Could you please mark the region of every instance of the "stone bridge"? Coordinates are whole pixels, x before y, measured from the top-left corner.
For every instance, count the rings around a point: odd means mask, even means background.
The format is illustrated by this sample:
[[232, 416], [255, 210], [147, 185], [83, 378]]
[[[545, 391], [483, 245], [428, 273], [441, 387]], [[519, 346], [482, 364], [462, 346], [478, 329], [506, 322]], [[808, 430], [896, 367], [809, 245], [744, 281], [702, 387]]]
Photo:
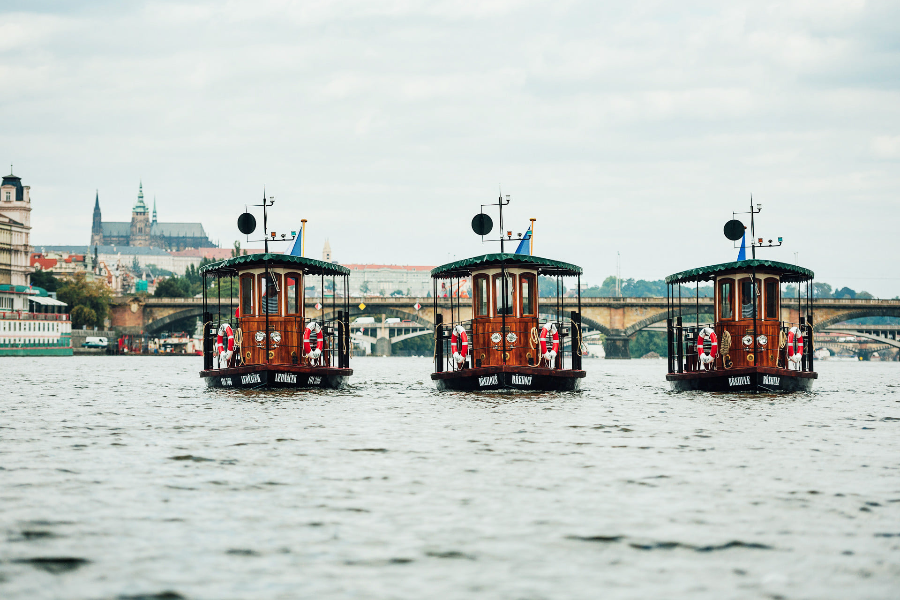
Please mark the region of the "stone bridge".
[[[583, 298], [581, 302], [583, 324], [606, 335], [604, 344], [607, 358], [629, 358], [629, 340], [638, 332], [667, 318], [665, 298]], [[201, 316], [203, 300], [194, 298], [116, 297], [111, 303], [112, 327], [129, 334], [145, 333], [152, 334], [164, 331], [175, 323], [187, 318]], [[861, 317], [878, 316], [900, 317], [900, 300], [858, 299], [817, 299], [813, 301], [815, 331], [822, 331], [840, 322]], [[393, 317], [411, 321], [432, 329], [436, 317], [432, 298], [398, 297], [372, 297], [351, 299], [351, 319], [358, 316]], [[710, 320], [713, 309], [713, 298], [687, 299], [682, 300], [682, 315], [686, 324], [690, 324], [699, 309], [701, 322]], [[451, 322], [451, 307], [456, 320], [469, 320], [472, 316], [471, 300], [463, 299], [462, 306], [457, 306], [458, 299], [441, 298], [437, 308], [445, 323]], [[781, 320], [797, 324], [800, 316], [797, 299], [785, 298], [782, 303]], [[314, 308], [317, 299], [311, 299], [305, 304], [308, 317], [330, 317], [331, 307], [326, 297], [326, 304], [321, 311]], [[222, 299], [221, 310], [215, 302], [210, 304], [214, 316], [220, 309], [224, 319], [236, 309], [236, 301]], [[541, 298], [541, 314], [555, 314], [555, 298]], [[562, 303], [563, 316], [577, 309], [577, 300], [565, 297]]]

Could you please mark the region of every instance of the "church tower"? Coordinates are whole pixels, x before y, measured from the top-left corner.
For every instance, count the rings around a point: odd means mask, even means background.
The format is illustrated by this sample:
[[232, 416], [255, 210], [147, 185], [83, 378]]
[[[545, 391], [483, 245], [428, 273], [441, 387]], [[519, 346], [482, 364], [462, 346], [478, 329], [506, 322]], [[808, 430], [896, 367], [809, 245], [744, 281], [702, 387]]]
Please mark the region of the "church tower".
[[322, 260], [323, 262], [330, 263], [332, 262], [332, 252], [330, 244], [328, 239], [326, 239], [323, 249]]
[[150, 237], [151, 229], [150, 216], [148, 208], [144, 202], [144, 198], [141, 181], [139, 188], [139, 192], [137, 200], [132, 210], [132, 215], [130, 233], [130, 245], [146, 247], [150, 245]]
[[152, 225], [156, 225], [157, 223], [157, 217], [156, 200], [154, 195], [153, 211], [152, 212]]
[[95, 204], [93, 212], [93, 217], [90, 246], [94, 246], [103, 245], [102, 221], [101, 210], [99, 206], [99, 192], [97, 189], [95, 199]]

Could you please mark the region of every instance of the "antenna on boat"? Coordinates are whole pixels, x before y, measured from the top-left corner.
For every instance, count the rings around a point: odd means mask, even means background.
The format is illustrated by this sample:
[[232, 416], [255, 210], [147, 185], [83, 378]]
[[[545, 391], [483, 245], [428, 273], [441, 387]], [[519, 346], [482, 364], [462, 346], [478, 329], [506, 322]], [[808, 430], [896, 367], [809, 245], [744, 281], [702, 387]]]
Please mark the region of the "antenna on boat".
[[766, 241], [761, 237], [756, 238], [755, 227], [755, 215], [761, 213], [761, 203], [757, 202], [754, 208], [753, 198], [751, 193], [750, 200], [750, 210], [746, 213], [733, 213], [733, 218], [724, 225], [724, 233], [725, 237], [734, 242], [741, 240], [744, 235], [747, 228], [741, 221], [735, 218], [737, 214], [751, 214], [751, 220], [750, 231], [751, 235], [751, 256], [755, 260], [756, 248], [761, 248], [780, 247], [783, 243], [783, 238], [779, 236], [775, 244], [772, 238]]
[[[274, 205], [274, 196], [266, 196], [265, 187], [263, 197], [261, 204], [251, 206], [263, 208], [263, 228], [264, 238], [261, 240], [252, 240], [252, 242], [264, 241], [264, 253], [269, 253], [269, 242], [274, 241], [287, 242], [296, 240], [297, 235], [296, 231], [291, 231], [289, 236], [285, 233], [280, 234], [280, 239], [275, 238], [279, 235], [274, 231], [268, 233], [267, 218], [267, 208]], [[239, 216], [237, 224], [240, 232], [248, 236], [255, 231], [257, 223], [254, 215], [250, 213], [245, 204], [245, 212]], [[248, 237], [247, 242], [251, 242]]]
[[499, 219], [500, 235], [499, 239], [486, 241], [499, 241], [501, 253], [505, 253], [504, 242], [512, 239], [512, 232], [507, 232], [505, 238], [503, 228], [503, 217], [502, 210], [504, 206], [509, 205], [510, 201], [510, 196], [506, 195], [505, 202], [501, 191], [497, 203], [481, 205], [481, 212], [474, 217], [471, 225], [474, 232], [482, 237], [482, 243], [484, 243], [484, 236], [491, 232], [493, 228], [493, 222], [490, 216], [483, 212], [485, 206], [497, 206], [499, 209]]

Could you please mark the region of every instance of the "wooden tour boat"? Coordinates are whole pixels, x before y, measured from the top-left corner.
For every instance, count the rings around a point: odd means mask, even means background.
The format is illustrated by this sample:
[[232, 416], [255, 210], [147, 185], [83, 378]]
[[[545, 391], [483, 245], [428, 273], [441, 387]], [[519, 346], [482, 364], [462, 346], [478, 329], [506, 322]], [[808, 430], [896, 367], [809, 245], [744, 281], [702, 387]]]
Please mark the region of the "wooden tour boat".
[[[350, 353], [348, 268], [339, 265], [290, 254], [269, 253], [269, 238], [265, 238], [265, 253], [239, 256], [202, 267], [204, 336], [203, 349], [204, 368], [200, 373], [209, 387], [232, 388], [338, 388], [345, 386], [352, 373], [349, 363]], [[311, 281], [316, 281], [322, 294], [314, 312], [305, 310], [305, 288]], [[240, 231], [248, 235], [255, 230], [255, 217], [245, 212], [238, 221]], [[267, 232], [266, 209], [273, 201], [263, 199], [264, 228]], [[291, 238], [282, 234], [280, 241], [295, 241], [296, 235], [291, 231]], [[230, 312], [236, 294], [239, 308]], [[330, 296], [325, 295], [326, 284], [331, 284]], [[271, 239], [276, 242], [276, 232], [271, 232]], [[227, 299], [227, 303], [223, 313], [223, 301]]]
[[[545, 391], [576, 391], [585, 375], [582, 364], [580, 276], [583, 269], [573, 264], [532, 256], [528, 247], [527, 253], [505, 253], [504, 243], [518, 242], [521, 246], [530, 245], [531, 228], [525, 238], [514, 239], [510, 231], [503, 237], [503, 206], [509, 203], [509, 195], [503, 200], [502, 195], [497, 205], [500, 209], [500, 253], [484, 255], [448, 263], [432, 270], [435, 323], [435, 371], [431, 376], [440, 390], [476, 391], [516, 390]], [[564, 315], [561, 282], [562, 277], [577, 277], [577, 311]], [[557, 296], [540, 302], [538, 285], [540, 276], [556, 277]], [[451, 306], [448, 319], [438, 310], [439, 282], [445, 287], [449, 280]], [[473, 218], [473, 230], [482, 237], [490, 232], [493, 226], [491, 219], [483, 213]], [[460, 291], [463, 280], [472, 282], [472, 298], [466, 298]]]
[[[744, 261], [744, 245], [737, 261], [688, 270], [667, 277], [667, 298], [668, 372], [666, 378], [673, 390], [687, 390], [778, 393], [810, 390], [817, 376], [813, 367], [813, 314], [811, 300], [812, 271], [798, 266], [776, 261], [756, 259], [756, 249], [781, 246], [782, 238], [775, 243], [756, 237], [754, 216], [762, 209], [758, 203], [754, 209], [751, 199], [751, 259]], [[714, 286], [714, 323], [701, 323], [698, 297], [699, 283], [712, 281]], [[733, 219], [725, 225], [725, 236], [734, 241], [745, 239], [745, 227], [740, 221]], [[781, 286], [788, 283], [797, 285], [796, 311], [786, 297], [782, 299]], [[695, 297], [682, 300], [682, 285], [695, 283]], [[694, 325], [688, 325], [689, 315], [695, 311]]]

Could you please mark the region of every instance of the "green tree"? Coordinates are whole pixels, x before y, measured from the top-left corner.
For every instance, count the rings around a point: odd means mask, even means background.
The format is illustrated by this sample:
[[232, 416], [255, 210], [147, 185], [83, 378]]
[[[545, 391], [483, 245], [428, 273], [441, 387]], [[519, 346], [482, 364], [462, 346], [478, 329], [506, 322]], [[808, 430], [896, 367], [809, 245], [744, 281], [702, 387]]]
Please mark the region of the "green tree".
[[370, 290], [370, 286], [368, 282], [367, 281], [363, 281], [360, 285], [360, 291], [363, 295], [367, 295], [368, 294]]
[[[73, 327], [79, 328], [84, 325], [91, 327], [102, 327], [109, 314], [109, 305], [112, 293], [101, 281], [88, 280], [85, 273], [76, 273], [72, 279], [62, 282], [57, 291], [58, 299], [68, 304], [72, 317]], [[83, 308], [76, 312], [77, 307]], [[76, 322], [76, 314], [79, 320]]]
[[[538, 281], [539, 295], [541, 297], [557, 297], [557, 277], [549, 277], [541, 276]], [[560, 295], [565, 295], [566, 289], [565, 285], [560, 281], [559, 291]]]
[[38, 270], [31, 274], [30, 282], [32, 286], [36, 286], [44, 289], [49, 292], [57, 292], [60, 284], [60, 280], [54, 277], [52, 273], [41, 270]]
[[[237, 241], [234, 242], [234, 246], [231, 252], [231, 257], [234, 258], [240, 256], [241, 256], [241, 246], [240, 241], [235, 240]], [[246, 254], [246, 251], [243, 253]]]
[[192, 297], [190, 283], [186, 278], [171, 277], [158, 282], [154, 293], [154, 297], [181, 298]]

